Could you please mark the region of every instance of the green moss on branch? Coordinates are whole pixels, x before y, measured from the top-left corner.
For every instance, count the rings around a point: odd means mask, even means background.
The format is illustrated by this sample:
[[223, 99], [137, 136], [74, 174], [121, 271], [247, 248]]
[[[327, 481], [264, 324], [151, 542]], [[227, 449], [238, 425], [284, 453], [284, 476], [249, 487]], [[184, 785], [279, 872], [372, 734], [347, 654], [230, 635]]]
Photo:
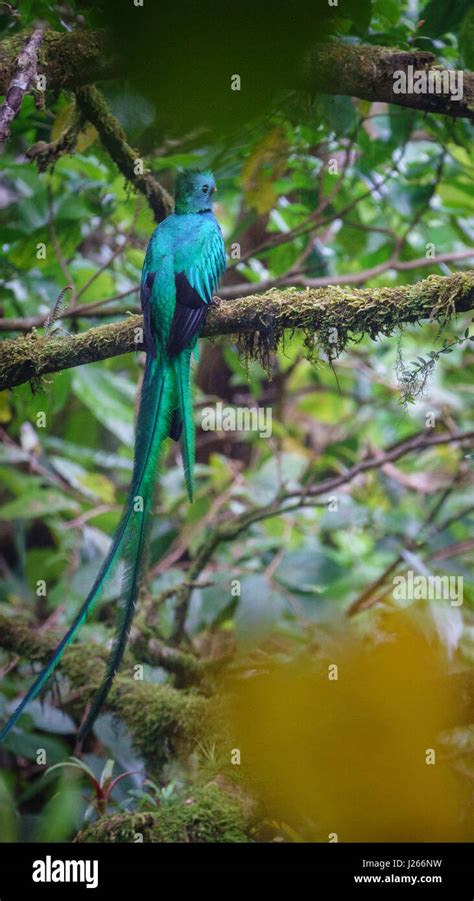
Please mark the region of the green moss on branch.
[[[396, 48], [331, 43], [316, 46], [302, 66], [295, 60], [295, 85], [305, 90], [352, 96], [374, 101], [386, 102], [452, 116], [474, 118], [474, 73], [463, 72], [463, 96], [460, 101], [452, 101], [448, 93], [393, 94], [393, 74], [397, 69], [405, 71], [410, 64], [417, 70], [429, 70], [435, 68], [435, 57], [430, 53], [417, 50], [401, 51]], [[71, 89], [100, 80], [120, 77], [120, 61], [115, 58], [112, 44], [106, 31], [79, 29], [70, 33], [46, 31], [39, 72], [46, 74], [48, 89], [57, 90], [66, 88]], [[3, 40], [0, 64], [0, 93], [5, 91], [10, 83], [14, 62], [28, 33], [26, 30]], [[436, 67], [442, 73], [443, 67]]]
[[138, 153], [131, 148], [127, 141], [126, 135], [117, 119], [113, 116], [104, 99], [100, 93], [94, 86], [80, 87], [76, 92], [77, 105], [85, 118], [96, 128], [103, 145], [127, 180], [146, 197], [158, 223], [173, 210], [173, 202], [170, 196], [149, 171], [145, 169], [144, 164]]
[[329, 43], [316, 46], [308, 56], [299, 74], [299, 84], [316, 92], [353, 96], [370, 101], [385, 102], [437, 114], [474, 119], [474, 73], [466, 71], [462, 73], [462, 98], [453, 101], [449, 92], [394, 93], [395, 72], [407, 72], [410, 65], [417, 72], [437, 72], [440, 77], [448, 70], [436, 64], [436, 58], [432, 53], [415, 49], [406, 51], [380, 46]]
[[[430, 318], [442, 323], [454, 314], [468, 311], [474, 307], [474, 270], [445, 277], [433, 275], [412, 285], [363, 289], [344, 287], [274, 289], [263, 294], [225, 302], [210, 310], [202, 334], [209, 336], [239, 334], [243, 353], [265, 361], [265, 356], [276, 348], [286, 329], [302, 329], [310, 354], [318, 343], [333, 356], [338, 355], [350, 342], [368, 334], [371, 338], [392, 334], [404, 324], [419, 322]], [[91, 329], [78, 335], [65, 337], [44, 337], [35, 332], [23, 337], [4, 340], [0, 345], [0, 390], [18, 385], [49, 373], [141, 349], [142, 321], [141, 316], [131, 316], [124, 321]]]
[[158, 812], [123, 814], [103, 818], [81, 831], [76, 838], [76, 842], [134, 842], [141, 841], [159, 843], [185, 842], [200, 843], [240, 843], [249, 841], [248, 832], [249, 827], [245, 805], [239, 802], [235, 793], [231, 795], [214, 784], [210, 784], [204, 787], [195, 788], [184, 801], [179, 801], [163, 804]]
[[[157, 769], [167, 760], [191, 753], [198, 741], [208, 738], [212, 725], [209, 705], [206, 698], [196, 690], [180, 691], [166, 684], [148, 683], [121, 673], [116, 679], [107, 700], [107, 709], [121, 717], [131, 731], [136, 746], [147, 760]], [[58, 667], [68, 678], [73, 698], [69, 705], [71, 709], [83, 713], [85, 705], [98, 688], [102, 679], [107, 655], [103, 649], [90, 642], [77, 642], [67, 649]], [[0, 648], [33, 662], [45, 663], [58, 643], [51, 635], [35, 631], [25, 623], [0, 615]]]
[[[47, 89], [57, 91], [64, 89], [69, 89], [101, 79], [113, 77], [120, 74], [119, 64], [114, 58], [112, 47], [105, 30], [93, 30], [79, 29], [69, 33], [46, 30], [44, 34], [38, 64], [38, 73], [46, 76]], [[16, 59], [21, 50], [26, 38], [32, 30], [24, 30], [13, 36], [2, 38], [0, 62], [0, 93], [5, 93], [11, 81]]]

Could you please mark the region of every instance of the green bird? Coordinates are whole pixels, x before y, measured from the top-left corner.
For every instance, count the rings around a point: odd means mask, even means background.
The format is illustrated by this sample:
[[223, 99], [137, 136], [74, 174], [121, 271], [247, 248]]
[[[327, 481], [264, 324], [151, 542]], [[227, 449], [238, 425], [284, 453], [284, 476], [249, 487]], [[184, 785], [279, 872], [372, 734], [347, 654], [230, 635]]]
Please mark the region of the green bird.
[[175, 193], [175, 211], [157, 226], [148, 244], [141, 278], [141, 303], [144, 320], [144, 343], [146, 351], [146, 365], [137, 420], [132, 483], [124, 511], [107, 556], [86, 599], [72, 624], [49, 661], [0, 732], [3, 741], [30, 701], [40, 692], [102, 592], [106, 582], [120, 560], [125, 561], [125, 572], [114, 640], [103, 681], [79, 730], [78, 741], [82, 740], [90, 729], [104, 702], [124, 654], [139, 591], [156, 483], [158, 479], [160, 454], [165, 438], [180, 439], [188, 499], [193, 500], [193, 474], [195, 455], [195, 432], [190, 384], [190, 363], [205, 316], [226, 266], [225, 246], [221, 230], [212, 210], [212, 199], [215, 189], [214, 177], [210, 171], [188, 170], [178, 176]]

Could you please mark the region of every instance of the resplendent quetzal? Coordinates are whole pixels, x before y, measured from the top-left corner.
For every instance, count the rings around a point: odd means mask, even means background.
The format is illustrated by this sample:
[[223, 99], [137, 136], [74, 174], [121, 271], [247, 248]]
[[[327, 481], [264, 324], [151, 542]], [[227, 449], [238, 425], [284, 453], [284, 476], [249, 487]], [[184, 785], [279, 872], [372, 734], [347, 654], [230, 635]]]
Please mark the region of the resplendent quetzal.
[[205, 315], [226, 265], [225, 245], [219, 225], [212, 211], [212, 196], [216, 188], [212, 172], [188, 170], [178, 176], [175, 193], [175, 211], [156, 227], [148, 245], [141, 279], [141, 302], [144, 319], [144, 342], [146, 350], [146, 365], [137, 420], [132, 484], [124, 511], [107, 556], [89, 593], [74, 621], [51, 658], [13, 714], [0, 732], [0, 741], [4, 739], [27, 705], [41, 690], [100, 595], [116, 564], [122, 559], [125, 563], [125, 573], [114, 641], [103, 682], [80, 729], [78, 738], [82, 739], [90, 729], [107, 695], [124, 653], [138, 596], [161, 448], [166, 438], [180, 439], [187, 490], [191, 501], [193, 496], [193, 473], [195, 453], [195, 434], [190, 384], [190, 362]]

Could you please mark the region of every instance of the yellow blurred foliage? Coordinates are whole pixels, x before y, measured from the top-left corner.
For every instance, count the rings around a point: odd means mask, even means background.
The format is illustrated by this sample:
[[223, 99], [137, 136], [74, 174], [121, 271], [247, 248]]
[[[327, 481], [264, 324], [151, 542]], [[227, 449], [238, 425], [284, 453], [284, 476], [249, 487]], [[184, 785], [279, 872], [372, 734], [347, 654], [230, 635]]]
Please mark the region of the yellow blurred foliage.
[[264, 804], [268, 818], [285, 824], [309, 841], [470, 841], [474, 835], [468, 804], [473, 782], [454, 769], [439, 734], [466, 720], [466, 696], [453, 681], [446, 651], [437, 636], [423, 633], [405, 611], [388, 614], [373, 638], [361, 637], [353, 625], [343, 629], [330, 646], [332, 652], [307, 650], [285, 663], [271, 663], [262, 673], [254, 669], [233, 677], [225, 689], [224, 708], [233, 746], [241, 751], [241, 772], [245, 787]]
[[7, 391], [0, 391], [0, 424], [2, 424], [10, 422], [12, 418], [12, 412], [9, 401], [9, 396]]
[[271, 210], [278, 198], [273, 183], [284, 174], [287, 164], [289, 148], [284, 129], [279, 125], [268, 132], [262, 140], [258, 142], [253, 152], [244, 165], [242, 172], [242, 185], [248, 205], [253, 206], [259, 214], [264, 215]]

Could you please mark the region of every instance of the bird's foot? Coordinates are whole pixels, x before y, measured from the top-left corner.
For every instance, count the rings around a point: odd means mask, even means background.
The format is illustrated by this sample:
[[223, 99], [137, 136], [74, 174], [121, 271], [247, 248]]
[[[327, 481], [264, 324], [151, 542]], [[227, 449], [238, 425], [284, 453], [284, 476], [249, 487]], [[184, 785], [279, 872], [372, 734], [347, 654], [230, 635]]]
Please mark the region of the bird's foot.
[[71, 337], [71, 332], [61, 326], [56, 326], [52, 327], [47, 327], [45, 337], [47, 339], [54, 337]]
[[216, 306], [217, 307], [219, 306], [221, 302], [221, 298], [217, 297], [219, 296], [214, 295], [212, 298], [211, 303], [212, 306]]

